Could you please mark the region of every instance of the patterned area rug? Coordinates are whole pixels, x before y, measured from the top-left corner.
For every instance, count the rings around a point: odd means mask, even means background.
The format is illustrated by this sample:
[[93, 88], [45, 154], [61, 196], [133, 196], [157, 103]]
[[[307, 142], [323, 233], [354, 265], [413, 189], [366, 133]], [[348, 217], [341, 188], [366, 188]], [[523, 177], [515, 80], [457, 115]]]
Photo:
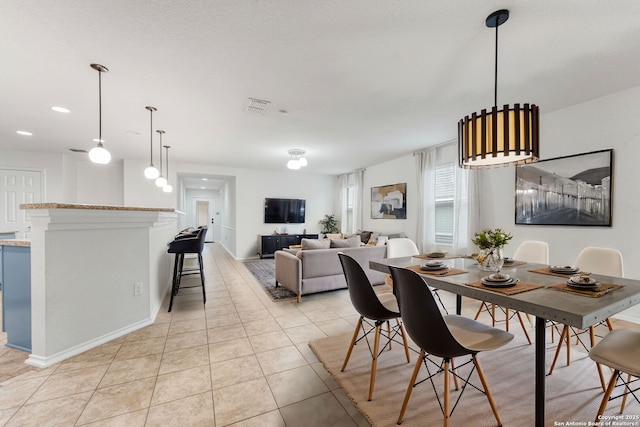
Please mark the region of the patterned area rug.
[[244, 264], [262, 286], [266, 293], [275, 301], [279, 301], [296, 298], [296, 294], [285, 287], [280, 286], [276, 288], [275, 283], [275, 259], [261, 259], [244, 262]]

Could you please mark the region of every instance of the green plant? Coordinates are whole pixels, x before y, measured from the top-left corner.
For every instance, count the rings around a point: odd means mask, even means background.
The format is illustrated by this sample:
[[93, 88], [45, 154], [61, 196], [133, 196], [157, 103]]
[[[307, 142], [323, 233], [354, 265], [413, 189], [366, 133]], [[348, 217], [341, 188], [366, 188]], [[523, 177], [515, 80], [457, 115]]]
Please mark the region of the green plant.
[[478, 233], [475, 233], [472, 243], [473, 243], [481, 249], [502, 248], [511, 240], [513, 236], [509, 233], [505, 232], [500, 228], [493, 229], [485, 229]]
[[323, 219], [318, 222], [322, 225], [321, 233], [325, 234], [330, 233], [339, 233], [340, 231], [338, 227], [338, 222], [333, 214], [330, 215], [326, 214]]

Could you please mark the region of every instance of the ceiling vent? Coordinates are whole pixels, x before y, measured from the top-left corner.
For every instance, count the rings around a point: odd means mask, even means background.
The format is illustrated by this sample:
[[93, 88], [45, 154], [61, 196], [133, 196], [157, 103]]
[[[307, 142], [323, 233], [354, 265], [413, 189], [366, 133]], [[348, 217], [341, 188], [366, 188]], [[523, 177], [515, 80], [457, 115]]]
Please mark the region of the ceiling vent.
[[246, 112], [256, 114], [264, 115], [269, 106], [271, 102], [259, 99], [249, 98], [249, 102], [247, 107]]

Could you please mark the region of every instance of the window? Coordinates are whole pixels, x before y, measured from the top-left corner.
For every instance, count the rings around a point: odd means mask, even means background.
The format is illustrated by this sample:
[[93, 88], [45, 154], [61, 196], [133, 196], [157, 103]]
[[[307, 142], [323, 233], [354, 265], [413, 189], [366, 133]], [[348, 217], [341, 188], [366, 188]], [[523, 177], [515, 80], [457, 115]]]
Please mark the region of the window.
[[454, 221], [454, 205], [455, 183], [455, 163], [446, 163], [436, 166], [435, 175], [435, 240], [437, 244], [453, 245]]
[[354, 185], [350, 183], [346, 189], [346, 199], [347, 197], [346, 204], [347, 208], [346, 219], [346, 226], [345, 230], [350, 231], [354, 229], [354, 195], [355, 197]]

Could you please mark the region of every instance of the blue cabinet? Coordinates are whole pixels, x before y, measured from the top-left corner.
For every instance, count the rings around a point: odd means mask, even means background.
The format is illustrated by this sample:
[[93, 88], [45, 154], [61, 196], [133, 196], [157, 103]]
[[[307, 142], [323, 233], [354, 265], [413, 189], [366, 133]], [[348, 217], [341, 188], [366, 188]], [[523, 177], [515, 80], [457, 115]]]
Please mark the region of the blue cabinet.
[[29, 246], [17, 246], [1, 245], [0, 250], [0, 278], [2, 286], [2, 319], [3, 331], [7, 333], [7, 346], [31, 353], [31, 259]]

